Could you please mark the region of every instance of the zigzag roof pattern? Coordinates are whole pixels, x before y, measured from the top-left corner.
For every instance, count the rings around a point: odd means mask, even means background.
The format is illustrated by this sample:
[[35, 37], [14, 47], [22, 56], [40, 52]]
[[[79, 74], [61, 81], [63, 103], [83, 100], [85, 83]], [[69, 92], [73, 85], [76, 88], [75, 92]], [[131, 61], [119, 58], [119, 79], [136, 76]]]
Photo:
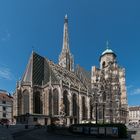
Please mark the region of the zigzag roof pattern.
[[[33, 52], [30, 58], [24, 75], [23, 75], [21, 82], [27, 83], [26, 82], [30, 83], [29, 82], [33, 84], [33, 85], [37, 85], [42, 86], [51, 82], [51, 84], [60, 84], [61, 80], [64, 85], [72, 87], [78, 89], [76, 90], [84, 91], [86, 92], [87, 90], [90, 91], [89, 84], [86, 80], [84, 82], [82, 78], [81, 80], [78, 75], [75, 73], [71, 71], [69, 71], [59, 65], [54, 63], [46, 58], [41, 56], [34, 52]], [[89, 78], [88, 76], [87, 79]]]

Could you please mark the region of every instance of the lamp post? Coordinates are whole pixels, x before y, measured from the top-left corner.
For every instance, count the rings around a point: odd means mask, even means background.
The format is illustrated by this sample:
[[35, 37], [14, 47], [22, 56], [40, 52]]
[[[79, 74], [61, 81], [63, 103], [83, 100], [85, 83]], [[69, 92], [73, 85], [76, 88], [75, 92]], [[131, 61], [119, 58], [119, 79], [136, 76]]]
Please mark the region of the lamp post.
[[104, 113], [105, 109], [105, 103], [103, 103], [103, 125], [105, 121], [105, 111]]
[[27, 125], [25, 125], [25, 128], [28, 129], [29, 118], [30, 114], [28, 113], [26, 113], [27, 121]]
[[96, 101], [95, 105], [96, 109], [96, 125], [98, 122], [98, 112], [97, 107], [98, 103]]
[[[95, 120], [97, 125], [98, 121], [98, 84], [97, 86], [98, 79], [96, 77], [96, 83], [94, 83], [93, 90], [93, 101], [94, 101], [96, 102], [91, 105], [95, 107]], [[93, 107], [92, 106], [92, 108], [93, 108]]]

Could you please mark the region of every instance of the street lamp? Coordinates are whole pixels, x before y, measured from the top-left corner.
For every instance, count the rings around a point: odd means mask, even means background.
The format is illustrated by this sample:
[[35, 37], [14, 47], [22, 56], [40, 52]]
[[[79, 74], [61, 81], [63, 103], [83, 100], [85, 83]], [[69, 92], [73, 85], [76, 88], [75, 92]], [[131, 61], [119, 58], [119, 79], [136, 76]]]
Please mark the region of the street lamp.
[[98, 112], [97, 107], [98, 103], [97, 102], [95, 103], [96, 107], [96, 125], [98, 121]]
[[[98, 88], [97, 81], [98, 83], [98, 78], [96, 78], [96, 83], [94, 83], [93, 90], [93, 101], [94, 101], [96, 102], [91, 105], [94, 106], [95, 106], [95, 120], [97, 125], [98, 121]], [[93, 107], [92, 106], [92, 108], [93, 108]]]
[[25, 128], [28, 129], [29, 118], [30, 114], [28, 113], [26, 113], [27, 121], [27, 125], [25, 125]]
[[104, 113], [105, 109], [105, 103], [103, 103], [103, 125], [105, 122], [105, 111]]

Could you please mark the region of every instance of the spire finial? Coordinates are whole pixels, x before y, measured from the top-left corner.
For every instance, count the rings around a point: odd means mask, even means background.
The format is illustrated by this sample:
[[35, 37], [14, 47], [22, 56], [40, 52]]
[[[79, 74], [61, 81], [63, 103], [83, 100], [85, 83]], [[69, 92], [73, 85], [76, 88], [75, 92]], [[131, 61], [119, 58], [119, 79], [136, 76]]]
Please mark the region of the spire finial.
[[68, 17], [66, 13], [65, 18], [66, 20]]
[[106, 48], [109, 49], [109, 41], [107, 39], [106, 44]]
[[32, 52], [34, 52], [34, 46], [32, 46]]
[[68, 21], [68, 17], [66, 13], [64, 20], [65, 23], [69, 22]]

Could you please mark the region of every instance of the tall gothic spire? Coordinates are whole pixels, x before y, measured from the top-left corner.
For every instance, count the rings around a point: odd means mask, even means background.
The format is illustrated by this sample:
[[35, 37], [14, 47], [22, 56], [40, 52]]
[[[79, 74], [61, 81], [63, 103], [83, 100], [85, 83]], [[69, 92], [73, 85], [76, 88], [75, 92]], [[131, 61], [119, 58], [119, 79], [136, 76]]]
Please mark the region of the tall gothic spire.
[[70, 52], [69, 46], [69, 42], [68, 29], [68, 19], [67, 15], [65, 15], [64, 22], [63, 37], [63, 42], [62, 49], [61, 53], [59, 57], [59, 65], [65, 68], [70, 71], [73, 71], [74, 69], [74, 61], [73, 57]]
[[62, 51], [65, 52], [69, 52], [69, 42], [68, 29], [68, 19], [67, 15], [65, 15], [64, 22], [63, 36], [63, 46]]

